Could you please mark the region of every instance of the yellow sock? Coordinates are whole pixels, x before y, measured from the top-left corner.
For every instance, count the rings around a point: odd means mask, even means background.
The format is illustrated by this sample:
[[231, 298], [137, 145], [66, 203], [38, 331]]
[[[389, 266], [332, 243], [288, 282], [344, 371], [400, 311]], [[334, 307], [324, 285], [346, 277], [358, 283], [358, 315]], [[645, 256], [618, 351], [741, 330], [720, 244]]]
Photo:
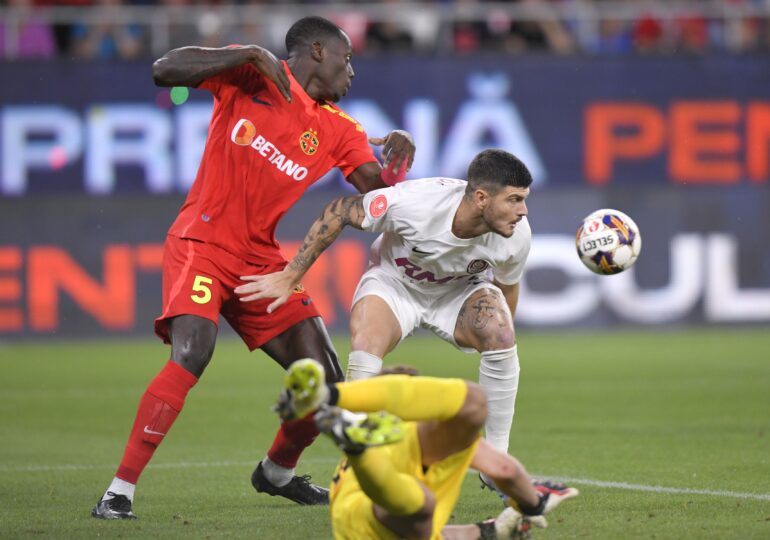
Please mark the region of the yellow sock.
[[397, 471], [393, 465], [384, 447], [369, 447], [362, 454], [354, 455], [349, 455], [348, 459], [365, 494], [376, 504], [383, 508], [392, 515], [408, 515], [416, 513], [425, 503], [425, 494], [418, 480], [414, 477]]
[[355, 412], [374, 412], [385, 410], [408, 421], [431, 420], [447, 420], [455, 416], [465, 401], [467, 390], [465, 381], [458, 379], [443, 379], [428, 377], [413, 377], [405, 375], [387, 375], [352, 382], [338, 383], [336, 387], [339, 393], [338, 406]]

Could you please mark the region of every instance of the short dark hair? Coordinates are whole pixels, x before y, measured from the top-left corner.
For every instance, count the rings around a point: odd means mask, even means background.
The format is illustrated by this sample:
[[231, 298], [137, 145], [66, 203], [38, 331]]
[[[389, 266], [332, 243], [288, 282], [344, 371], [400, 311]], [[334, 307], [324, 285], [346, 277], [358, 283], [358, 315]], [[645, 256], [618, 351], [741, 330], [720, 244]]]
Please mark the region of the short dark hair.
[[506, 186], [525, 188], [530, 186], [532, 182], [532, 177], [530, 172], [521, 160], [512, 154], [500, 149], [487, 149], [476, 155], [468, 167], [466, 193], [470, 194], [476, 189], [482, 187], [494, 195], [502, 188]]
[[331, 38], [343, 39], [343, 32], [339, 27], [330, 21], [324, 18], [316, 16], [309, 16], [296, 21], [287, 32], [285, 40], [286, 51], [289, 53], [303, 46], [308, 46], [317, 41], [322, 43]]

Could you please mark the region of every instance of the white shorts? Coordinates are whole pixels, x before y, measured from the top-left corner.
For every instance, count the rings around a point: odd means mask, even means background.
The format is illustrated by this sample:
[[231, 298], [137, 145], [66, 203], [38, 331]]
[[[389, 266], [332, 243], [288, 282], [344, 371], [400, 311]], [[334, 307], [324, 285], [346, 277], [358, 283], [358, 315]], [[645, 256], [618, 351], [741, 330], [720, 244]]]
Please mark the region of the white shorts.
[[498, 287], [489, 281], [482, 279], [477, 279], [470, 282], [459, 281], [453, 284], [442, 285], [435, 287], [435, 292], [427, 293], [417, 291], [409, 287], [377, 266], [369, 268], [362, 277], [354, 294], [353, 305], [366, 296], [378, 296], [386, 302], [394, 314], [401, 327], [401, 341], [421, 327], [429, 330], [461, 351], [468, 353], [476, 353], [475, 349], [459, 346], [454, 339], [454, 331], [460, 310], [467, 298], [479, 289], [490, 288], [503, 294]]

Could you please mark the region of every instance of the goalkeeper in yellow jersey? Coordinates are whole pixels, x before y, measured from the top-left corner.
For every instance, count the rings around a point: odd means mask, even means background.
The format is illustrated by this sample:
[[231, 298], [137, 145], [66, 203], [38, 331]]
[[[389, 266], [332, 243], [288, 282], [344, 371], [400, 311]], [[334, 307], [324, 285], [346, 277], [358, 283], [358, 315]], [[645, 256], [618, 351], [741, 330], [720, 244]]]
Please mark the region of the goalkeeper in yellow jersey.
[[[534, 486], [523, 466], [514, 458], [495, 449], [479, 436], [487, 414], [486, 396], [481, 386], [464, 380], [389, 375], [351, 382], [326, 384], [322, 365], [306, 358], [291, 365], [285, 379], [285, 390], [279, 399], [276, 409], [284, 420], [314, 416], [319, 430], [330, 436], [346, 455], [337, 467], [330, 492], [332, 526], [336, 540], [392, 539], [405, 538], [461, 540], [470, 539], [526, 538], [531, 525], [543, 528], [547, 525], [544, 516], [563, 500], [578, 495], [577, 489], [547, 482]], [[468, 525], [446, 525], [459, 494], [469, 466], [488, 475], [502, 492], [507, 507], [496, 519]]]

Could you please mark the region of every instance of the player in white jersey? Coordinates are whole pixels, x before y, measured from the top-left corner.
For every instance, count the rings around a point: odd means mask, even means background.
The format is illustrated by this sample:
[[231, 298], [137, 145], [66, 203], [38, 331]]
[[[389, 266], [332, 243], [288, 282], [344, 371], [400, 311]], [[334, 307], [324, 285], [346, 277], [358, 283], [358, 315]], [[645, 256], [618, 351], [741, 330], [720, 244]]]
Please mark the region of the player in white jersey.
[[366, 378], [380, 372], [383, 357], [418, 327], [425, 327], [464, 352], [481, 352], [479, 380], [487, 395], [489, 414], [485, 427], [487, 440], [496, 448], [507, 453], [519, 376], [519, 366], [513, 322], [521, 278], [531, 242], [526, 203], [532, 178], [526, 166], [513, 155], [501, 150], [486, 150], [477, 155], [468, 168], [468, 180], [429, 178], [406, 182], [390, 188], [371, 191], [365, 195], [340, 198], [330, 203], [309, 231], [297, 255], [281, 273], [243, 278], [250, 282], [235, 289], [243, 301], [275, 297], [268, 313], [284, 303], [309, 267], [347, 225], [383, 234], [372, 245], [371, 263], [355, 293], [351, 318], [352, 350], [348, 363], [347, 380]]

